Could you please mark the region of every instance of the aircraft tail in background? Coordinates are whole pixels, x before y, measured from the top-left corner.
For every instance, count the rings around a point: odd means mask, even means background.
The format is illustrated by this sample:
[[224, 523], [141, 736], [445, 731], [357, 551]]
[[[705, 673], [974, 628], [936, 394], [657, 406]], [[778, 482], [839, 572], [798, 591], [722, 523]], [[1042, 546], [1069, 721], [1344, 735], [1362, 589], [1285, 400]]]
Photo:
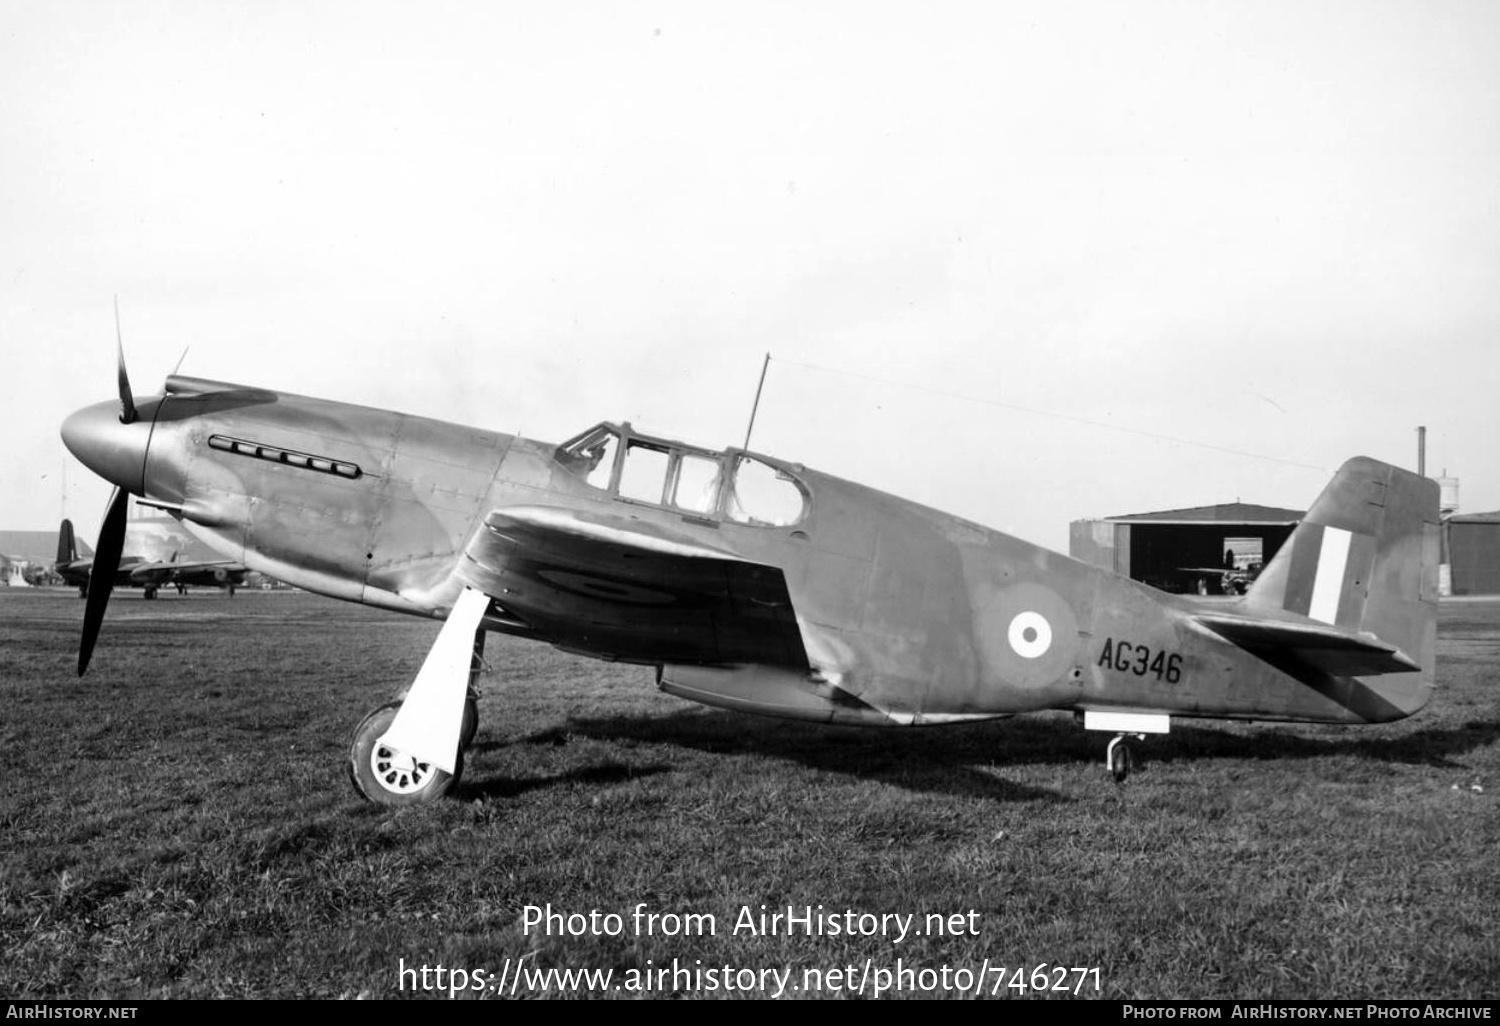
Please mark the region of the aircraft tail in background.
[[63, 519], [60, 527], [56, 557], [56, 563], [63, 564], [74, 562], [78, 558], [73, 526], [69, 519]]

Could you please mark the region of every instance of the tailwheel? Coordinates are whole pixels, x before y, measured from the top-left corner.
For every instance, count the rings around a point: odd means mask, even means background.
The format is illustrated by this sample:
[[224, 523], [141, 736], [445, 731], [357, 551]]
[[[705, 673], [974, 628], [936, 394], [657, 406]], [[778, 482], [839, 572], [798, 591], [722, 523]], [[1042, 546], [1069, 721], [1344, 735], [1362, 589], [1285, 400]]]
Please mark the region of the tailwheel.
[[396, 716], [401, 703], [391, 702], [376, 709], [364, 718], [356, 729], [350, 747], [350, 774], [355, 787], [364, 797], [379, 804], [395, 807], [419, 804], [439, 798], [457, 784], [462, 774], [462, 746], [456, 757], [454, 774], [450, 774], [424, 761], [420, 761], [382, 742]]
[[1144, 741], [1144, 735], [1121, 733], [1109, 742], [1106, 754], [1106, 767], [1116, 783], [1123, 783], [1127, 778], [1133, 765], [1133, 758], [1126, 740], [1132, 737]]

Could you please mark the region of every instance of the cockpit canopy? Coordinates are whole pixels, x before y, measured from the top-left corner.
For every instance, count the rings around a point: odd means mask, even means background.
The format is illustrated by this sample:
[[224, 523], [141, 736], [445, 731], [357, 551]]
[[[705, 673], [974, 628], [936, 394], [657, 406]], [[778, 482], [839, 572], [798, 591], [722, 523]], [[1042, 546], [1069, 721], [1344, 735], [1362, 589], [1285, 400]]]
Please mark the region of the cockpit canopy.
[[629, 424], [601, 423], [557, 447], [554, 456], [558, 463], [591, 486], [625, 501], [668, 508], [685, 514], [755, 526], [791, 526], [803, 520], [810, 500], [806, 487], [785, 468], [737, 449], [714, 452], [636, 433]]

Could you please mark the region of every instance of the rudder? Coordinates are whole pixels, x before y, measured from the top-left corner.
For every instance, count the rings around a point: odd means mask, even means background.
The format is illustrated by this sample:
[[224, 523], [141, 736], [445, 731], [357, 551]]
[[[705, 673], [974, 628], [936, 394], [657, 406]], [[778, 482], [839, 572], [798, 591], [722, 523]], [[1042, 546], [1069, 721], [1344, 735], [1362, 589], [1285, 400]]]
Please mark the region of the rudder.
[[56, 562], [60, 564], [70, 563], [78, 559], [73, 527], [69, 519], [63, 519], [60, 527], [56, 557]]

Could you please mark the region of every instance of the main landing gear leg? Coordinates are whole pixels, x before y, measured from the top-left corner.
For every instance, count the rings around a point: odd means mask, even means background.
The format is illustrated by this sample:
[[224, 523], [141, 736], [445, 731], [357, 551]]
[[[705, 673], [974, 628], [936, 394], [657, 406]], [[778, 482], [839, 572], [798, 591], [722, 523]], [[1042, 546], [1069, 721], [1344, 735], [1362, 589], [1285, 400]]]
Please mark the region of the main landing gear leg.
[[1146, 735], [1139, 733], [1120, 733], [1109, 742], [1106, 753], [1106, 767], [1116, 783], [1123, 783], [1129, 775], [1133, 762], [1127, 739], [1145, 740]]
[[486, 632], [479, 628], [474, 634], [468, 682], [460, 732], [460, 748], [466, 751], [472, 744], [479, 727], [478, 711], [479, 681], [484, 667], [483, 656]]
[[370, 801], [389, 806], [413, 805], [436, 799], [456, 785], [462, 774], [463, 750], [477, 731], [477, 706], [473, 699], [483, 645], [482, 619], [490, 601], [482, 592], [467, 588], [460, 595], [404, 700], [375, 708], [357, 727], [350, 747], [350, 773], [357, 790]]

